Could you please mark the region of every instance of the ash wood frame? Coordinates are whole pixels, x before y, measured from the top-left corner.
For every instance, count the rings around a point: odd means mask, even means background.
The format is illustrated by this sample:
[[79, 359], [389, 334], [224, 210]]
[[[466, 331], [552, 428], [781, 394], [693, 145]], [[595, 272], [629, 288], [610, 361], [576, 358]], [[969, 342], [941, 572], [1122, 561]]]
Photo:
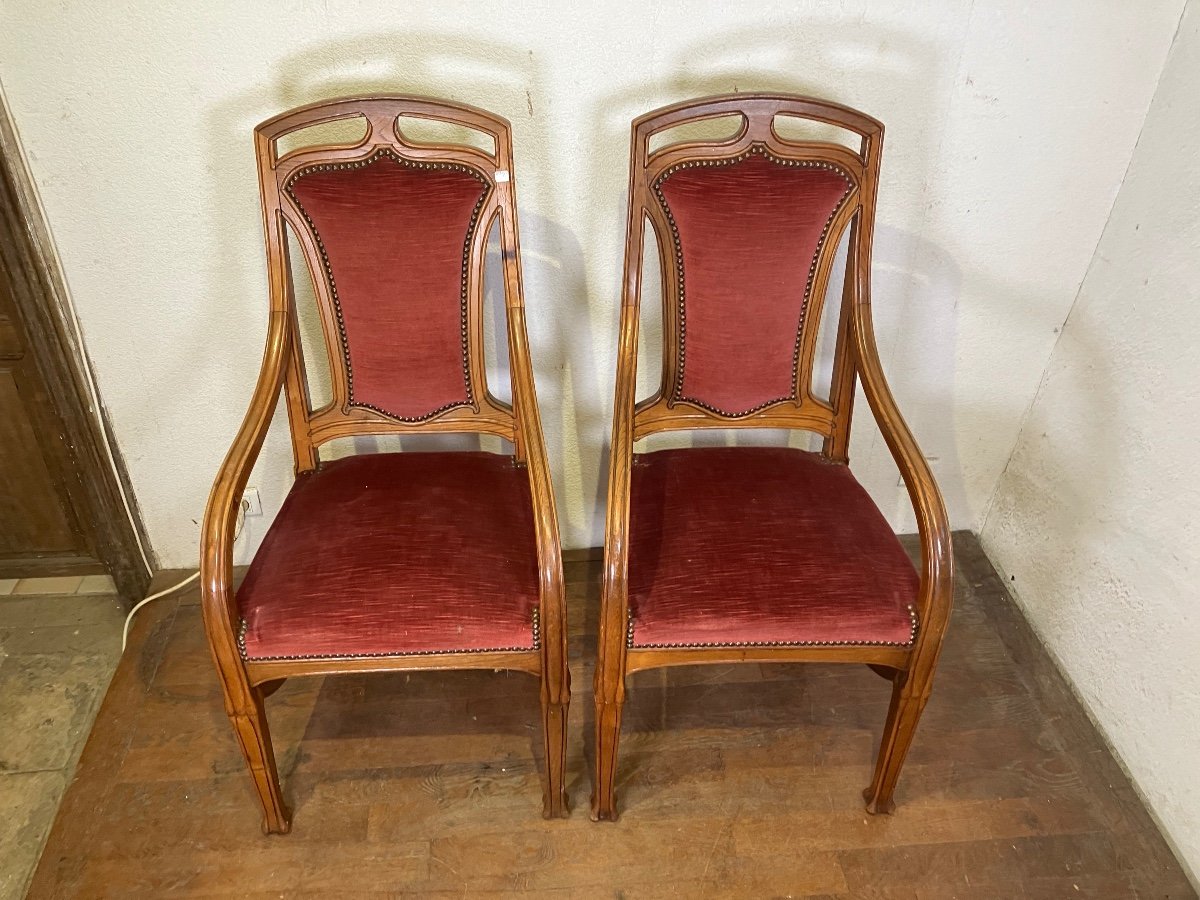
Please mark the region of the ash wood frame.
[[[851, 108], [814, 98], [769, 94], [737, 94], [684, 102], [648, 113], [633, 122], [628, 219], [610, 464], [598, 652], [594, 684], [595, 718], [592, 819], [613, 821], [617, 816], [615, 789], [617, 759], [626, 676], [640, 670], [677, 665], [747, 662], [789, 662], [864, 663], [892, 682], [892, 696], [871, 784], [863, 791], [869, 813], [892, 812], [895, 785], [930, 689], [952, 603], [952, 558], [949, 526], [942, 498], [929, 468], [894, 401], [882, 369], [873, 332], [870, 295], [870, 261], [883, 131], [882, 123]], [[846, 465], [856, 379], [861, 383], [870, 408], [901, 473], [916, 512], [922, 557], [917, 608], [919, 631], [911, 647], [851, 646], [640, 648], [627, 646], [630, 483], [634, 443], [655, 432], [710, 428], [782, 428], [810, 430], [823, 436], [822, 455], [831, 462]], [[670, 226], [653, 189], [656, 180], [676, 164], [738, 157], [756, 147], [778, 159], [830, 163], [846, 174], [854, 186], [831, 222], [827, 239], [820, 248], [800, 341], [800, 357], [793, 397], [748, 414], [726, 416], [673, 396], [680, 375], [678, 321], [679, 282], [672, 260]], [[663, 371], [658, 392], [636, 403], [636, 376], [644, 236], [647, 221], [657, 234], [663, 278]], [[824, 298], [836, 250], [847, 227], [850, 233], [829, 400], [816, 398], [811, 391], [812, 365]], [[726, 140], [681, 142], [650, 152], [651, 137], [670, 128], [731, 115], [742, 116], [742, 129]], [[859, 152], [831, 142], [786, 140], [774, 129], [775, 116], [790, 116], [835, 126], [861, 137]]]
[[[21, 161], [18, 139], [7, 107], [0, 96], [0, 280], [0, 290], [10, 299], [44, 390], [44, 407], [35, 411], [39, 425], [59, 451], [46, 461], [69, 506], [74, 528], [81, 532], [92, 555], [63, 558], [32, 558], [21, 562], [7, 561], [6, 572], [19, 577], [78, 574], [106, 569], [113, 579], [123, 604], [128, 609], [146, 595], [153, 573], [147, 569], [140, 547], [148, 545], [120, 450], [110, 436], [103, 406], [94, 409], [89, 395], [86, 357], [67, 323], [71, 317], [66, 289], [54, 260], [55, 255], [47, 224], [39, 209], [34, 186]], [[132, 521], [123, 498], [129, 498]]]
[[[288, 676], [428, 669], [514, 669], [538, 676], [547, 762], [544, 816], [566, 816], [565, 747], [570, 681], [567, 666], [563, 576], [557, 519], [539, 415], [525, 323], [510, 128], [506, 120], [471, 106], [417, 97], [363, 96], [311, 104], [270, 119], [255, 130], [271, 298], [269, 324], [262, 366], [248, 412], [215, 481], [205, 515], [201, 544], [201, 594], [207, 636], [222, 684], [227, 711], [248, 764], [264, 813], [263, 832], [287, 833], [291, 815], [282, 798], [263, 702]], [[318, 446], [340, 436], [445, 432], [489, 433], [505, 438], [515, 446], [514, 463], [528, 471], [534, 515], [539, 571], [540, 647], [531, 650], [244, 662], [237, 647], [232, 557], [237, 510], [249, 476], [266, 435], [281, 391], [285, 397], [297, 477], [318, 467]], [[284, 187], [296, 172], [310, 165], [367, 159], [383, 149], [409, 161], [461, 164], [481, 174], [488, 185], [469, 251], [468, 300], [470, 372], [474, 388], [474, 406], [453, 408], [416, 423], [347, 404], [347, 384], [330, 294], [311, 235]], [[334, 389], [332, 401], [321, 409], [311, 409], [285, 234], [289, 226], [301, 243], [316, 290]], [[488, 392], [483, 355], [482, 278], [487, 238], [496, 220], [500, 221], [512, 405], [496, 399]], [[461, 145], [419, 143], [406, 139], [396, 123], [404, 115], [474, 128], [494, 139], [494, 154]], [[349, 118], [362, 118], [368, 125], [362, 139], [351, 145], [305, 147], [280, 156], [277, 141], [301, 129]]]

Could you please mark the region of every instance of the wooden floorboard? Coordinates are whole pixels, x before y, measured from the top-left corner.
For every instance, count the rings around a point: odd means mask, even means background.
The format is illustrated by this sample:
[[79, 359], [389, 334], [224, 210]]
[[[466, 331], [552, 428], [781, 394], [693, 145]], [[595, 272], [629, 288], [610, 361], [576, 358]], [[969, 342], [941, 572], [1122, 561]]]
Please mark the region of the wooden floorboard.
[[589, 822], [585, 737], [591, 730], [590, 681], [600, 562], [582, 555], [568, 563], [575, 700], [571, 710], [570, 820], [541, 820], [537, 683], [527, 676], [492, 672], [422, 673], [293, 680], [267, 701], [287, 796], [295, 808], [293, 832], [265, 838], [205, 645], [195, 591], [146, 607], [111, 686], [35, 876], [30, 897], [459, 897], [463, 896], [610, 897], [1179, 897], [1196, 896], [1127, 780], [1012, 602], [972, 536], [957, 535], [958, 598], [937, 682], [899, 788], [895, 816], [868, 817], [861, 801], [886, 708], [888, 685], [865, 667], [757, 665], [681, 668], [642, 673], [631, 678], [619, 777], [622, 818], [615, 824]]

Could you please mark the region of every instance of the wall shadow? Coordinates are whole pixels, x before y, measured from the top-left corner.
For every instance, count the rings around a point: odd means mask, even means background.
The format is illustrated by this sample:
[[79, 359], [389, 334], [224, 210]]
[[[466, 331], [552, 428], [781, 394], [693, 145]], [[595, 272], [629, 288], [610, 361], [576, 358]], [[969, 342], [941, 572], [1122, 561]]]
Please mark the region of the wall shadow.
[[[247, 253], [249, 232], [262, 235], [252, 136], [256, 124], [285, 110], [319, 100], [364, 93], [414, 94], [441, 97], [480, 106], [508, 118], [512, 124], [516, 173], [543, 170], [539, 123], [534, 114], [544, 95], [541, 71], [531, 54], [513, 45], [452, 35], [394, 31], [328, 42], [292, 55], [278, 65], [273, 78], [208, 109], [204, 117], [208, 142], [208, 207], [215, 212], [222, 273], [214, 273], [209, 293], [226, 301], [193, 311], [197, 330], [217, 335], [234, 320], [265, 333], [268, 293], [262, 251]], [[530, 212], [520, 197], [530, 191], [524, 184], [518, 190], [531, 350], [544, 411], [552, 408], [547, 399], [556, 401], [562, 372], [572, 366], [562, 338], [587, 295], [579, 277], [563, 279], [562, 272], [582, 273], [582, 252], [570, 232]], [[265, 517], [247, 523], [242, 555], [258, 543], [291, 484], [290, 446], [281, 404], [253, 477], [263, 497]], [[243, 409], [255, 380], [260, 359], [235, 359], [206, 351], [185, 362], [205, 371], [206, 382], [217, 385]], [[495, 351], [488, 361], [489, 385], [498, 396], [508, 396], [507, 347], [502, 327], [484, 342]], [[485, 283], [485, 322], [491, 330], [503, 325], [502, 290], [495, 290], [498, 259], [489, 253]], [[477, 449], [488, 441], [472, 435], [405, 438], [402, 449]], [[331, 448], [331, 454], [402, 448], [399, 440], [366, 437]], [[301, 302], [301, 318], [306, 336], [319, 337], [315, 306], [306, 311]], [[228, 283], [257, 285], [256, 290], [229, 297], [221, 286]], [[555, 467], [565, 456], [566, 441], [549, 448]], [[580, 390], [594, 391], [594, 375], [580, 378]], [[570, 301], [561, 309], [557, 301], [565, 294]]]
[[[888, 119], [888, 105], [875, 98], [904, 98], [906, 122], [925, 122], [937, 117], [946, 100], [926, 89], [931, 84], [947, 83], [935, 44], [919, 33], [864, 25], [848, 30], [843, 22], [806, 20], [795, 27], [804, 31], [803, 51], [785, 30], [744, 29], [694, 44], [676, 52], [669, 78], [641, 82], [602, 97], [592, 105], [591, 157], [584, 168], [593, 173], [603, 171], [614, 146], [627, 147], [631, 120], [652, 109], [680, 100], [730, 92], [789, 92], [833, 99]], [[961, 467], [951, 422], [957, 331], [955, 315], [962, 273], [948, 253], [921, 237], [926, 187], [932, 178], [933, 138], [928, 129], [910, 129], [885, 141], [872, 277], [875, 316], [881, 356], [888, 371], [910, 373], [900, 360], [919, 362], [920, 382], [899, 381], [902, 407], [926, 453], [935, 459], [944, 490], [956, 499], [963, 494]], [[857, 426], [851, 454], [867, 471], [863, 473], [884, 509], [894, 515], [896, 468], [887, 477], [877, 473], [886, 452], [861, 397], [856, 404]], [[720, 431], [656, 436], [639, 444], [639, 449], [732, 444], [816, 446], [808, 436], [776, 431]], [[661, 291], [648, 266], [643, 290], [642, 339], [639, 355], [639, 389], [658, 382], [661, 359]], [[624, 233], [628, 195], [627, 168], [619, 185], [609, 176], [605, 215], [581, 237], [587, 246], [604, 245], [603, 229]], [[603, 316], [615, 347], [618, 328], [620, 277], [604, 295]], [[609, 439], [606, 434], [595, 496], [598, 511], [605, 507]], [[898, 185], [890, 176], [889, 158], [902, 157], [908, 183]], [[834, 274], [824, 309], [834, 311], [840, 302], [840, 282]], [[832, 365], [832, 341], [826, 341], [816, 363], [817, 371]], [[610, 389], [603, 408], [611, 421]]]
[[[1085, 611], [1071, 608], [1072, 598], [1078, 598], [1082, 567], [1091, 566], [1095, 557], [1105, 555], [1101, 549], [1090, 553], [1079, 548], [1101, 548], [1113, 538], [1111, 511], [1136, 506], [1139, 501], [1117, 499], [1129, 492], [1131, 481], [1125, 474], [1133, 463], [1122, 450], [1129, 437], [1114, 433], [1107, 423], [1131, 421], [1122, 411], [1129, 388], [1121, 389], [1113, 360], [1121, 357], [1121, 348], [1098, 328], [1088, 314], [1086, 299], [1081, 296], [1062, 326], [1054, 330], [1061, 335], [1048, 358], [1043, 378], [1034, 394], [980, 530], [992, 535], [996, 531], [1025, 532], [1023, 549], [1012, 536], [999, 539], [1013, 553], [1025, 552], [1025, 556], [1006, 555], [1004, 570], [1010, 589], [1018, 596], [1040, 635], [1048, 629], [1076, 629], [1076, 622], [1061, 620]], [[1065, 395], [1075, 401], [1066, 421], [1050, 418], [1063, 409]], [[1092, 452], [1082, 462], [1071, 455], [1071, 447], [1090, 447]], [[1027, 574], [1037, 589], [1036, 595], [1021, 590]], [[1106, 575], [1092, 575], [1118, 588], [1121, 582]], [[1052, 557], [1033, 552], [1035, 546], [1057, 554]], [[1120, 629], [1120, 616], [1113, 618], [1113, 629]], [[1022, 328], [1016, 315], [1011, 328]], [[1131, 618], [1138, 614], [1133, 608], [1126, 610]], [[1041, 609], [1028, 609], [1035, 602]]]

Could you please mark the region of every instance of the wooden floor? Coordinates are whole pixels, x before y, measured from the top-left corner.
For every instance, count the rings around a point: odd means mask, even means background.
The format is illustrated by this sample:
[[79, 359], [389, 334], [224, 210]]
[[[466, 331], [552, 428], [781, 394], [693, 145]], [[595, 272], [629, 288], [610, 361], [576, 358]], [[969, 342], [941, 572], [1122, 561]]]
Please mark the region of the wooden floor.
[[291, 682], [268, 701], [287, 795], [295, 806], [294, 830], [287, 837], [262, 837], [257, 806], [221, 704], [194, 593], [148, 607], [118, 670], [33, 882], [31, 897], [298, 897], [530, 895], [572, 897], [1195, 897], [1186, 879], [1116, 764], [1015, 610], [972, 536], [959, 539], [959, 598], [935, 689], [899, 788], [895, 816], [869, 818], [861, 804], [886, 707], [888, 685], [864, 666], [751, 666], [665, 670], [633, 676], [619, 770], [623, 818], [613, 825], [589, 822], [584, 737], [591, 729], [590, 670], [598, 592], [596, 563], [571, 564], [573, 676], [571, 789], [575, 810], [567, 821], [541, 820], [536, 685], [528, 676], [485, 673], [368, 676]]

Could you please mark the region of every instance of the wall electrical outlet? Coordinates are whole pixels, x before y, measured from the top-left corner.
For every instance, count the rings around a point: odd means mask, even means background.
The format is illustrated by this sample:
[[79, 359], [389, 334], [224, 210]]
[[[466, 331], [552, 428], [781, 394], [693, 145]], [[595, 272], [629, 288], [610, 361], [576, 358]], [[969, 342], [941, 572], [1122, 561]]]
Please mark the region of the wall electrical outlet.
[[262, 510], [261, 499], [257, 487], [247, 487], [243, 493], [243, 504], [245, 511], [245, 516], [262, 516]]

